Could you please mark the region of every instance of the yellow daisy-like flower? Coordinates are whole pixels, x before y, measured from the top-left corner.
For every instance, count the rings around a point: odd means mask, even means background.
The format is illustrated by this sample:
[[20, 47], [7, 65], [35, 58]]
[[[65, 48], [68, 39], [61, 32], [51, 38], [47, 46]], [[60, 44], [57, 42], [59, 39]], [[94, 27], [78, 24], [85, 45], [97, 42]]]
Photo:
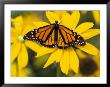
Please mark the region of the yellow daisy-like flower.
[[[84, 40], [90, 39], [91, 38], [99, 34], [99, 29], [92, 29], [92, 28], [94, 24], [91, 22], [85, 22], [81, 24], [78, 27], [78, 23], [80, 19], [80, 15], [79, 11], [73, 11], [71, 15], [67, 12], [63, 12], [61, 11], [60, 15], [58, 12], [46, 11], [46, 16], [50, 22], [51, 24], [55, 22], [57, 20], [60, 24], [65, 26], [71, 29], [76, 32], [84, 38]], [[78, 73], [79, 67], [79, 60], [77, 55], [74, 49], [75, 48], [70, 47], [66, 49], [50, 48], [48, 48], [41, 46], [40, 47], [37, 51], [37, 56], [35, 57], [39, 58], [39, 57], [48, 53], [52, 53], [51, 54], [48, 60], [44, 66], [44, 68], [45, 68], [51, 64], [55, 62], [59, 62], [60, 63], [60, 67], [62, 72], [67, 75], [69, 70], [73, 70], [76, 73]], [[85, 46], [75, 46], [78, 48], [83, 51], [88, 53], [92, 55], [97, 55], [99, 53], [98, 49], [89, 43], [88, 44], [87, 41]], [[35, 26], [38, 28], [42, 26], [48, 25], [49, 23], [41, 21], [39, 22], [34, 22]]]
[[26, 46], [27, 47], [28, 47], [34, 51], [37, 50], [37, 44], [35, 42], [29, 41], [25, 41], [23, 40], [23, 36], [28, 32], [35, 28], [35, 26], [31, 23], [39, 20], [36, 16], [36, 15], [32, 13], [28, 16], [28, 15], [23, 16], [19, 16], [13, 19], [11, 19], [13, 27], [12, 26], [11, 33], [11, 61], [12, 65], [10, 66], [14, 67], [15, 67], [15, 63], [14, 66], [13, 65], [13, 61], [14, 63], [16, 58], [17, 62], [18, 63], [16, 63], [18, 67], [17, 69], [20, 71], [21, 70], [25, 67], [27, 66], [28, 62], [28, 54]]

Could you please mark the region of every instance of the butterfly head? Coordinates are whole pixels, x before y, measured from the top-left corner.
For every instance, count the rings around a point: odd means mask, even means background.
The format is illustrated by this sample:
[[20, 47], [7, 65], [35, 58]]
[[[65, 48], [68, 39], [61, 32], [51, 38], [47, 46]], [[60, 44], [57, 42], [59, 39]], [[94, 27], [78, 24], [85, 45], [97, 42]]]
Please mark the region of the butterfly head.
[[58, 24], [58, 21], [55, 21], [55, 24]]
[[60, 27], [59, 26], [58, 21], [55, 21], [54, 26], [56, 30]]

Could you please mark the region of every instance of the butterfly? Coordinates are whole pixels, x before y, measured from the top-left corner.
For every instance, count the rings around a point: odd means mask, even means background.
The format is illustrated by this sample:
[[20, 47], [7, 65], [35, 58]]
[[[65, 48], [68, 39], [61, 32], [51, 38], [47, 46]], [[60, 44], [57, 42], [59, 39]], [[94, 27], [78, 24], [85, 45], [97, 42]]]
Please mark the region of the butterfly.
[[46, 47], [51, 48], [56, 47], [56, 46], [61, 49], [64, 49], [69, 47], [75, 45], [83, 46], [87, 44], [86, 43], [82, 37], [72, 30], [68, 28], [65, 26], [58, 24], [58, 21], [55, 21], [55, 23], [48, 25], [40, 27], [36, 29], [32, 29], [34, 30], [28, 32], [28, 33], [24, 35], [23, 39], [26, 40], [31, 40], [39, 42], [40, 44]]

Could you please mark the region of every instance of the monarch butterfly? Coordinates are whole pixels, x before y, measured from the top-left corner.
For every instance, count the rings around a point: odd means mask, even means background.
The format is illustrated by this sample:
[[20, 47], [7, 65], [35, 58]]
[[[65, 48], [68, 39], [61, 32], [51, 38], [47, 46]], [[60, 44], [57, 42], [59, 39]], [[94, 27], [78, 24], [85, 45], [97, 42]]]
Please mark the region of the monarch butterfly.
[[54, 21], [56, 22], [53, 24], [48, 25], [41, 27], [37, 28], [39, 29], [34, 29], [26, 34], [23, 38], [25, 39], [23, 40], [33, 40], [38, 42], [42, 45], [46, 47], [52, 48], [57, 46], [58, 48], [63, 49], [64, 49], [73, 45], [75, 45], [84, 46], [86, 43], [82, 37], [72, 30], [71, 30], [68, 28], [62, 25], [60, 25], [59, 26], [58, 21]]

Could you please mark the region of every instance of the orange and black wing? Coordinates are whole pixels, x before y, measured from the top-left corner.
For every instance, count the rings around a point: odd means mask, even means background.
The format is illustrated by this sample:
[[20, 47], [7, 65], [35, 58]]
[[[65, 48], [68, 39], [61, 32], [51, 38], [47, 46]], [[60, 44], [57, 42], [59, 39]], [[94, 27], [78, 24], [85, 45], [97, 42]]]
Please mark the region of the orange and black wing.
[[[58, 25], [58, 26], [57, 28], [59, 29], [56, 29], [55, 28], [54, 24], [49, 24], [51, 25], [48, 25], [41, 27], [37, 29], [35, 29], [27, 33], [24, 37], [24, 39], [29, 40], [33, 40], [38, 42], [42, 45], [46, 47], [48, 47], [52, 48], [56, 46], [61, 49], [63, 49], [69, 47], [73, 45], [77, 45], [84, 46], [86, 44], [83, 38], [75, 32], [66, 27], [62, 25]], [[57, 38], [57, 39], [54, 38], [58, 37]], [[57, 34], [56, 31], [56, 30], [57, 30]]]
[[59, 25], [58, 34], [58, 40], [57, 44], [58, 48], [62, 48], [60, 49], [66, 48], [73, 45], [77, 45], [84, 46], [85, 44], [85, 42], [83, 38], [75, 32], [66, 27], [62, 25]]
[[55, 46], [54, 42], [55, 44], [54, 37], [54, 27], [51, 23], [51, 25], [47, 25], [39, 28], [37, 29], [35, 29], [27, 33], [24, 37], [24, 39], [37, 41], [38, 42], [42, 45], [46, 47], [54, 47]]

